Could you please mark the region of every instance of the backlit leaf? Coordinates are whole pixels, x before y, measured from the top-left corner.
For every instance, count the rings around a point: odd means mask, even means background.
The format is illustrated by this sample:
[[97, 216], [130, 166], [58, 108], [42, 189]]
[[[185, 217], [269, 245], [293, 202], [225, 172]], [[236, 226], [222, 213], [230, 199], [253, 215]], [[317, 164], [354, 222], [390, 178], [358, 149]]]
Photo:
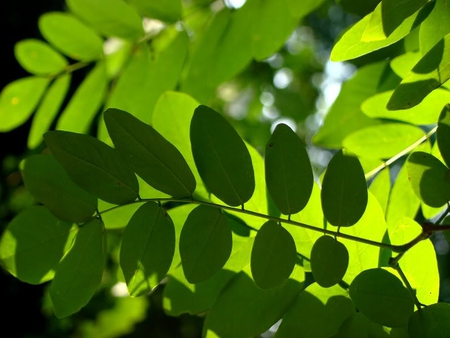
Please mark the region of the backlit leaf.
[[114, 209], [115, 205], [99, 200], [99, 205], [98, 207], [100, 212], [107, 210], [109, 211], [102, 213], [102, 220], [104, 223], [105, 229], [112, 229], [125, 228], [129, 222], [131, 218], [135, 213], [145, 202], [128, 204], [129, 205], [124, 205], [119, 208], [115, 208]]
[[225, 118], [210, 108], [202, 105], [196, 108], [191, 122], [190, 135], [193, 156], [199, 173], [208, 189], [215, 195], [224, 202], [230, 205], [235, 206], [242, 205], [250, 199], [255, 189], [255, 182], [253, 168], [249, 153], [243, 141], [231, 125], [227, 122]]
[[278, 124], [267, 144], [265, 155], [265, 171], [267, 188], [274, 202], [283, 214], [293, 214], [298, 212], [306, 206], [312, 191], [313, 181], [313, 176], [310, 162], [305, 147], [299, 137], [285, 124]]
[[408, 332], [411, 338], [433, 337], [434, 338], [447, 338], [450, 331], [450, 304], [441, 302], [423, 308], [419, 311], [416, 311], [410, 318], [408, 324]]
[[118, 204], [122, 204], [133, 201], [137, 198], [138, 192], [138, 181], [126, 162], [122, 159], [117, 151], [91, 136], [62, 131], [50, 131], [43, 136], [52, 153], [61, 164], [71, 179], [82, 188], [90, 192], [95, 196], [111, 203]]
[[392, 69], [400, 78], [404, 78], [415, 65], [421, 59], [421, 55], [420, 51], [411, 51], [400, 55], [394, 58], [390, 61], [390, 65]]
[[437, 134], [437, 139], [438, 145], [441, 155], [448, 167], [450, 167], [450, 105], [446, 105], [442, 110], [441, 114], [439, 118]]
[[423, 55], [430, 50], [437, 42], [450, 32], [450, 4], [449, 0], [435, 0], [433, 9], [421, 25], [419, 33], [420, 45], [420, 50]]
[[56, 270], [55, 275], [50, 287], [50, 294], [56, 317], [61, 318], [66, 317], [78, 311], [88, 303], [100, 285], [106, 260], [106, 239], [102, 222], [98, 218], [93, 220], [81, 226], [78, 232], [73, 245], [61, 261]]
[[169, 22], [175, 22], [179, 20], [181, 16], [181, 10], [182, 8], [180, 0], [151, 1], [141, 0], [129, 0], [130, 4], [134, 5], [143, 15], [147, 17]]
[[131, 296], [140, 296], [149, 292], [160, 283], [165, 276], [171, 264], [175, 248], [175, 232], [173, 223], [166, 211], [154, 202], [147, 202], [138, 209], [129, 222], [124, 232], [120, 254], [120, 264], [126, 280], [129, 292]]
[[370, 193], [372, 193], [377, 200], [380, 205], [382, 209], [384, 214], [386, 214], [389, 197], [391, 186], [390, 170], [388, 166], [381, 171], [377, 175], [370, 185], [369, 188]]

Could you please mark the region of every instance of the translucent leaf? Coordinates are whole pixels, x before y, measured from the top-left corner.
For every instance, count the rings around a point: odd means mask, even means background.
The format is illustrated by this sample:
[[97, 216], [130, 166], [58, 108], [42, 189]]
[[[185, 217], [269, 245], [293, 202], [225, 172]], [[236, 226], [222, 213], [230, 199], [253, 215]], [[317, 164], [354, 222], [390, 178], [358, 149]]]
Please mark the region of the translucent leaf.
[[99, 62], [91, 71], [82, 82], [73, 95], [59, 118], [56, 128], [60, 130], [64, 130], [81, 133], [87, 133], [96, 114], [99, 110], [103, 102], [107, 89], [108, 83], [105, 66], [103, 62]]
[[423, 55], [427, 52], [441, 39], [450, 32], [450, 4], [448, 0], [436, 0], [432, 11], [420, 26], [419, 38], [420, 42], [420, 50]]
[[380, 205], [382, 209], [384, 214], [386, 214], [389, 196], [391, 188], [390, 170], [388, 166], [381, 171], [377, 175], [370, 185], [369, 188], [370, 193], [372, 193], [377, 200]]
[[388, 103], [387, 108], [391, 110], [407, 109], [418, 104], [432, 91], [447, 81], [450, 77], [450, 33], [443, 38], [431, 49], [427, 52], [406, 76], [395, 90]]
[[172, 261], [175, 248], [175, 232], [173, 223], [166, 211], [154, 202], [147, 202], [138, 209], [129, 222], [124, 233], [120, 253], [120, 264], [126, 280], [129, 292], [131, 296], [140, 296], [150, 292], [153, 288], [157, 286], [165, 276], [170, 267]]
[[414, 312], [414, 304], [411, 296], [400, 280], [395, 276], [382, 268], [376, 268], [361, 272], [353, 281], [350, 286], [350, 296], [359, 311], [371, 320], [382, 325], [392, 327], [399, 327], [407, 325], [409, 316]]
[[362, 103], [361, 107], [362, 111], [369, 117], [374, 118], [382, 118], [406, 122], [417, 125], [424, 125], [435, 124], [438, 118], [442, 108], [446, 103], [450, 101], [450, 92], [447, 90], [438, 88], [430, 93], [421, 103], [407, 110], [397, 111], [388, 110], [386, 106], [393, 92], [393, 91], [384, 92], [373, 96]]
[[54, 275], [54, 271], [73, 239], [75, 232], [71, 224], [58, 219], [51, 214], [48, 209], [42, 206], [33, 206], [18, 214], [7, 226], [2, 235], [0, 242], [0, 260], [2, 267], [21, 281], [32, 284], [39, 284], [52, 279]]
[[281, 324], [276, 334], [275, 338], [292, 337], [307, 337], [326, 338], [331, 337], [339, 331], [339, 328], [346, 318], [355, 313], [355, 308], [346, 291], [339, 286], [333, 286], [329, 288], [323, 288], [315, 282], [308, 286], [298, 297], [294, 304], [292, 305], [284, 316]]
[[210, 278], [222, 268], [230, 256], [232, 247], [232, 240], [231, 231], [226, 218], [220, 209], [209, 207], [204, 205], [200, 205], [191, 212], [186, 221], [183, 227], [180, 238], [180, 250], [181, 260], [185, 277], [191, 283], [197, 283], [202, 282]]
[[128, 1], [136, 7], [143, 16], [156, 19], [163, 21], [170, 22], [174, 22], [178, 21], [181, 17], [181, 12], [182, 8], [180, 0], [167, 0], [162, 2], [160, 1], [133, 0], [132, 0]]
[[359, 156], [387, 159], [396, 155], [403, 150], [411, 145], [425, 135], [422, 129], [411, 125], [398, 123], [387, 123], [379, 125], [367, 127], [354, 132], [346, 137], [343, 141], [343, 146], [347, 148]]
[[441, 155], [448, 167], [450, 167], [450, 105], [446, 105], [442, 110], [441, 114], [439, 118], [437, 134], [437, 139], [438, 145]]
[[74, 16], [68, 13], [56, 12], [50, 12], [42, 15], [39, 19], [39, 30], [46, 40], [66, 55], [75, 60], [88, 61], [100, 59], [103, 53], [103, 41], [92, 29], [80, 21]]
[[414, 66], [420, 59], [422, 55], [419, 51], [413, 51], [402, 54], [394, 58], [390, 61], [390, 65], [392, 69], [400, 78], [404, 78]]
[[140, 17], [127, 3], [121, 0], [98, 0], [94, 1], [86, 0], [68, 0], [67, 4], [70, 10], [85, 21], [91, 25], [102, 34], [106, 36], [112, 36], [125, 39], [136, 40], [144, 35], [143, 25]]
[[239, 273], [231, 279], [225, 288], [224, 288], [206, 317], [203, 328], [203, 336], [207, 337], [225, 337], [244, 338], [257, 336], [267, 330], [281, 318], [303, 288], [304, 272], [300, 266], [296, 265], [290, 278], [284, 283], [278, 287], [268, 290], [259, 289], [250, 276], [250, 272], [247, 269]]
[[123, 204], [136, 200], [138, 193], [138, 183], [134, 174], [116, 150], [111, 148], [105, 144], [91, 136], [61, 131], [50, 131], [43, 136], [52, 153], [61, 164], [71, 179], [82, 188], [90, 192], [94, 195], [108, 202], [116, 204]]
[[48, 131], [63, 102], [69, 88], [71, 79], [71, 74], [64, 74], [56, 79], [50, 86], [43, 97], [41, 102], [33, 118], [30, 131], [28, 137], [28, 148], [33, 149], [40, 145], [43, 141], [42, 135], [47, 131]]
[[[104, 223], [105, 229], [114, 229], [125, 228], [134, 214], [145, 202], [128, 204], [129, 205], [124, 205], [119, 208], [116, 208], [116, 205], [112, 204], [99, 200], [99, 211], [102, 212], [102, 220]], [[106, 213], [105, 210], [109, 210]]]
[[342, 150], [335, 154], [329, 163], [322, 184], [321, 198], [324, 215], [329, 223], [335, 226], [350, 226], [356, 223], [361, 217], [365, 211], [368, 199], [366, 183], [363, 170], [359, 161], [356, 157], [347, 151]]
[[267, 144], [265, 154], [265, 168], [267, 188], [274, 202], [280, 211], [284, 214], [293, 214], [298, 212], [306, 206], [312, 191], [313, 181], [313, 176], [310, 161], [304, 145], [298, 136], [286, 124], [278, 124]]
[[296, 253], [295, 243], [290, 233], [275, 221], [268, 221], [260, 228], [256, 236], [252, 251], [251, 260], [251, 269], [253, 278], [258, 287], [265, 289], [270, 289], [279, 286], [288, 279], [294, 268], [297, 254]]
[[53, 156], [43, 155], [34, 155], [23, 160], [20, 165], [21, 174], [26, 187], [37, 201], [42, 203], [49, 208], [52, 213], [61, 220], [77, 222], [83, 222], [89, 220], [95, 212], [97, 208], [97, 199], [71, 181], [62, 167]]
[[107, 256], [106, 253], [106, 239], [102, 222], [98, 218], [93, 220], [81, 226], [78, 232], [73, 245], [61, 261], [56, 270], [55, 275], [50, 287], [50, 294], [56, 317], [61, 318], [66, 317], [78, 311], [88, 303], [100, 285]]
[[202, 105], [195, 110], [191, 123], [190, 132], [191, 143], [193, 156], [198, 170], [207, 188], [220, 199], [224, 202], [233, 206], [242, 205], [250, 199], [255, 189], [255, 182], [253, 169], [251, 159], [248, 151], [243, 141], [226, 119], [212, 109]]
[[46, 75], [62, 72], [68, 64], [67, 60], [50, 46], [44, 42], [36, 39], [27, 39], [17, 42], [14, 48], [14, 53], [17, 60], [24, 69], [29, 72], [36, 75]]
[[348, 266], [349, 260], [349, 256], [348, 251], [344, 244], [341, 243], [337, 240], [330, 236], [324, 235], [316, 241], [312, 249], [310, 261], [312, 273], [315, 281], [322, 287], [327, 288], [337, 284], [344, 276]]
[[0, 132], [7, 132], [16, 128], [26, 122], [35, 109], [45, 91], [50, 80], [46, 78], [34, 77], [28, 77], [16, 80], [15, 80], [4, 87], [0, 95], [0, 121], [3, 121], [0, 125]]
[[410, 318], [408, 324], [408, 332], [411, 338], [433, 337], [434, 338], [444, 338], [448, 337], [448, 332], [450, 332], [450, 304], [446, 303], [437, 303], [421, 309], [421, 311], [416, 311]]
[[449, 170], [443, 163], [433, 156], [424, 152], [415, 152], [409, 156], [407, 163], [408, 178], [417, 197], [418, 197], [426, 204], [433, 207], [440, 207], [446, 204], [450, 201], [450, 181]]

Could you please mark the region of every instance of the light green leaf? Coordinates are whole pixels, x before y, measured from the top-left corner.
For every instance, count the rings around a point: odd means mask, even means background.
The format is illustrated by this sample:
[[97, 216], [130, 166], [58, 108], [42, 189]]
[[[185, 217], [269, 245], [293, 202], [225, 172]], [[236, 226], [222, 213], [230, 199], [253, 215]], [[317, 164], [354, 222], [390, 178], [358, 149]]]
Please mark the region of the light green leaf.
[[304, 145], [298, 136], [286, 124], [278, 124], [267, 144], [265, 154], [265, 171], [267, 188], [275, 204], [282, 213], [288, 215], [297, 213], [305, 207], [311, 194], [313, 185], [313, 176], [310, 161]]
[[180, 197], [190, 196], [195, 189], [196, 182], [194, 177], [186, 162], [180, 152], [169, 142], [163, 137], [152, 127], [140, 121], [132, 115], [124, 111], [118, 109], [110, 108], [104, 114], [104, 118], [110, 136], [113, 141], [116, 148], [140, 177], [154, 188], [173, 196]]
[[194, 115], [191, 122], [190, 133], [191, 143], [193, 156], [199, 173], [208, 189], [220, 199], [226, 203], [233, 206], [242, 205], [250, 199], [255, 189], [255, 182], [253, 168], [249, 153], [243, 141], [231, 125], [227, 122], [225, 118], [211, 108], [201, 105], [195, 109]]
[[411, 125], [398, 123], [387, 123], [379, 125], [367, 127], [354, 132], [346, 137], [343, 141], [343, 146], [347, 148], [359, 156], [372, 157], [382, 159], [387, 159], [396, 155], [403, 150], [411, 145], [425, 135], [422, 129]]
[[175, 247], [175, 233], [174, 226], [170, 217], [164, 209], [160, 207], [154, 202], [148, 202], [139, 208], [130, 220], [124, 232], [120, 254], [120, 265], [125, 277], [130, 295], [134, 297], [148, 293], [161, 282], [169, 269], [173, 258]]
[[428, 2], [428, 0], [405, 0], [401, 1], [395, 0], [382, 0], [382, 13], [383, 29], [387, 37], [410, 16], [416, 12]]
[[143, 36], [144, 32], [141, 18], [139, 16], [127, 3], [121, 0], [98, 0], [94, 1], [86, 0], [68, 0], [67, 4], [71, 11], [91, 25], [102, 34], [106, 36], [112, 36], [132, 40], [136, 40]]
[[0, 262], [3, 268], [20, 280], [27, 283], [34, 284], [39, 284], [52, 279], [54, 275], [54, 270], [72, 242], [76, 228], [69, 223], [59, 220], [50, 213], [48, 209], [42, 206], [33, 206], [18, 214], [7, 226], [2, 235], [0, 242]]
[[438, 88], [430, 93], [421, 103], [407, 110], [396, 111], [388, 110], [386, 106], [389, 100], [392, 95], [393, 91], [384, 92], [373, 96], [362, 103], [361, 108], [364, 113], [369, 117], [374, 118], [382, 118], [406, 122], [417, 125], [424, 125], [435, 124], [438, 118], [442, 108], [447, 102], [450, 102], [450, 91]]
[[389, 166], [380, 171], [371, 183], [369, 187], [369, 190], [374, 196], [376, 198], [382, 209], [384, 214], [386, 214], [389, 197], [391, 186], [390, 171]]
[[50, 12], [42, 15], [39, 19], [39, 29], [44, 38], [63, 53], [73, 59], [77, 60], [88, 61], [100, 59], [103, 53], [103, 41], [92, 29], [80, 21], [74, 16], [68, 13], [56, 12]]
[[437, 140], [440, 153], [447, 166], [450, 167], [450, 104], [444, 105], [444, 107], [439, 118], [437, 133]]
[[46, 75], [62, 72], [68, 64], [67, 60], [61, 55], [47, 44], [45, 42], [35, 39], [27, 39], [17, 42], [14, 48], [14, 53], [17, 60], [24, 69], [29, 72], [36, 75]]
[[441, 39], [450, 32], [450, 4], [449, 0], [434, 0], [434, 6], [431, 12], [428, 16], [423, 22], [420, 27], [419, 37], [420, 43], [420, 50], [423, 55], [430, 50]]
[[59, 118], [56, 128], [60, 130], [64, 130], [81, 133], [87, 133], [96, 114], [99, 110], [103, 102], [107, 90], [108, 82], [105, 66], [103, 62], [98, 62], [96, 66], [92, 70], [86, 77], [77, 89]]
[[348, 251], [344, 244], [341, 243], [336, 239], [330, 236], [324, 235], [317, 240], [312, 248], [310, 261], [312, 273], [315, 281], [322, 287], [327, 288], [337, 284], [344, 276], [348, 267], [349, 259]]
[[182, 8], [180, 0], [151, 1], [141, 0], [130, 0], [129, 3], [135, 6], [143, 16], [160, 20], [168, 22], [174, 22], [178, 21], [181, 17], [181, 12]]
[[292, 305], [284, 316], [281, 324], [276, 334], [275, 338], [305, 337], [326, 338], [331, 337], [339, 331], [339, 328], [346, 318], [355, 313], [355, 308], [346, 291], [339, 286], [333, 286], [329, 288], [323, 288], [315, 282], [306, 288], [298, 297], [295, 303]]
[[43, 136], [52, 153], [61, 164], [71, 179], [82, 188], [90, 192], [94, 195], [108, 202], [116, 204], [123, 204], [136, 200], [138, 193], [138, 183], [134, 174], [116, 150], [111, 148], [105, 144], [91, 136], [61, 131], [50, 131]]
[[78, 311], [88, 303], [100, 285], [106, 260], [106, 239], [102, 222], [98, 219], [95, 219], [83, 225], [79, 230], [73, 245], [57, 267], [55, 275], [50, 287], [50, 295], [53, 305], [56, 317], [61, 318], [66, 317]]
[[263, 290], [258, 287], [251, 278], [248, 269], [243, 270], [230, 280], [219, 296], [206, 317], [203, 328], [203, 336], [207, 338], [212, 337], [222, 337], [245, 338], [257, 336], [267, 330], [281, 318], [303, 288], [304, 272], [300, 266], [296, 265], [290, 278], [284, 283], [278, 287], [268, 290]]
[[421, 309], [421, 311], [416, 311], [410, 318], [408, 324], [408, 332], [411, 338], [421, 338], [425, 337], [430, 338], [447, 338], [450, 331], [450, 304], [446, 303], [437, 303]]
[[394, 58], [390, 61], [390, 65], [392, 69], [400, 78], [404, 78], [409, 72], [417, 63], [420, 59], [422, 55], [419, 51], [412, 51], [404, 54], [402, 54]]
[[400, 280], [395, 276], [386, 270], [379, 268], [362, 271], [352, 282], [349, 290], [351, 298], [359, 311], [371, 320], [382, 325], [392, 327], [401, 327], [407, 325], [409, 316], [414, 312], [414, 304], [411, 296]]
[[56, 79], [50, 86], [44, 96], [33, 118], [30, 131], [28, 137], [28, 148], [33, 149], [40, 145], [43, 141], [42, 135], [47, 131], [48, 131], [63, 102], [69, 88], [71, 79], [71, 74], [64, 74]]
[[328, 222], [332, 225], [342, 227], [350, 226], [356, 223], [364, 213], [368, 199], [367, 188], [363, 170], [359, 161], [354, 155], [344, 150], [342, 150], [335, 154], [329, 163], [322, 184], [321, 199], [324, 214]]
[[289, 232], [278, 223], [274, 221], [267, 221], [259, 230], [256, 236], [252, 251], [251, 260], [251, 269], [253, 278], [257, 286], [263, 289], [270, 289], [279, 286], [288, 279], [294, 268], [297, 257], [295, 243]]
[[44, 93], [50, 80], [46, 78], [34, 77], [26, 77], [14, 81], [5, 86], [0, 95], [0, 121], [3, 121], [0, 125], [0, 132], [7, 132], [23, 124], [28, 119], [35, 109]]
[[201, 204], [190, 213], [183, 227], [180, 238], [180, 250], [181, 260], [185, 277], [191, 283], [197, 283], [205, 281], [215, 275], [224, 265], [230, 256], [232, 247], [232, 233], [225, 216], [220, 209], [209, 207]]
[[71, 181], [62, 167], [54, 157], [42, 154], [40, 155], [34, 155], [23, 160], [20, 165], [21, 174], [26, 187], [37, 201], [43, 203], [55, 216], [64, 221], [81, 222], [89, 220], [95, 212], [97, 208], [97, 199]]
[[[119, 208], [115, 208], [116, 205], [108, 203], [102, 200], [98, 200], [98, 208], [100, 212], [107, 210], [109, 211], [102, 213], [102, 220], [104, 223], [105, 229], [112, 229], [125, 228], [129, 222], [131, 218], [135, 213], [145, 202], [128, 204], [129, 205], [124, 205]], [[110, 207], [112, 209], [109, 212]]]

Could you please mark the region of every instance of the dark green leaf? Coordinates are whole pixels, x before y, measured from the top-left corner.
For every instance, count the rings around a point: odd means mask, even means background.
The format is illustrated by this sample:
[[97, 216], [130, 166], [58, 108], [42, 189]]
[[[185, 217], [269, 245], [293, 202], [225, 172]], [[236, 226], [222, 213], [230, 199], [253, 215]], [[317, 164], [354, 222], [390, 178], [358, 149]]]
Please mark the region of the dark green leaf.
[[324, 235], [317, 240], [312, 248], [310, 261], [312, 273], [315, 280], [319, 285], [325, 288], [333, 286], [342, 280], [348, 267], [349, 257], [347, 247], [330, 236]]
[[359, 161], [356, 157], [347, 151], [342, 150], [334, 155], [327, 168], [323, 181], [321, 195], [322, 205], [325, 217], [329, 223], [335, 226], [350, 226], [356, 223], [362, 216], [366, 208], [368, 197], [366, 182], [363, 170]]
[[383, 0], [381, 8], [382, 18], [383, 30], [386, 36], [388, 36], [409, 17], [416, 12], [429, 1], [427, 0], [404, 0], [400, 1], [396, 0]]
[[35, 109], [46, 89], [50, 79], [37, 77], [27, 77], [21, 79], [15, 80], [4, 87], [0, 95], [0, 132], [7, 132], [23, 124], [28, 119]]
[[195, 111], [191, 123], [190, 134], [192, 151], [197, 168], [207, 188], [220, 199], [227, 204], [234, 206], [242, 205], [250, 199], [255, 189], [255, 182], [253, 168], [249, 152], [240, 136], [226, 120], [226, 119], [212, 109], [201, 104]]
[[42, 203], [47, 206], [52, 213], [61, 220], [77, 222], [83, 222], [89, 220], [97, 209], [97, 199], [71, 181], [62, 167], [54, 157], [47, 155], [34, 155], [24, 160], [20, 165], [21, 173], [26, 187], [37, 201]]
[[437, 303], [423, 308], [419, 311], [417, 311], [409, 318], [408, 327], [408, 332], [411, 338], [448, 338], [450, 330], [450, 304], [446, 303]]
[[104, 35], [117, 37], [125, 39], [136, 40], [144, 35], [142, 21], [138, 14], [125, 2], [121, 0], [98, 0], [94, 1], [88, 0], [68, 0], [67, 4], [71, 11], [90, 24]]
[[42, 41], [34, 39], [26, 39], [17, 43], [14, 48], [15, 57], [23, 68], [29, 72], [36, 75], [45, 75], [62, 72], [68, 64], [67, 60], [61, 55], [47, 44]]
[[432, 11], [420, 26], [419, 36], [420, 42], [420, 50], [423, 54], [427, 52], [441, 39], [450, 32], [450, 0], [436, 0]]
[[392, 274], [385, 270], [380, 268], [376, 268], [363, 271], [354, 280], [350, 286], [350, 296], [359, 311], [371, 320], [382, 325], [392, 327], [399, 327], [404, 326], [408, 323], [408, 319], [414, 310], [414, 304], [411, 296], [399, 279]]
[[252, 250], [251, 261], [251, 269], [253, 278], [258, 287], [265, 289], [270, 289], [279, 286], [288, 279], [294, 268], [297, 256], [295, 243], [290, 233], [275, 221], [268, 221], [258, 230]]
[[50, 131], [43, 136], [52, 153], [61, 164], [71, 179], [82, 188], [90, 192], [94, 195], [108, 202], [116, 204], [124, 204], [135, 200], [138, 195], [138, 183], [136, 177], [127, 164], [120, 156], [118, 152], [100, 141], [91, 136], [61, 131]]
[[450, 171], [443, 163], [433, 156], [424, 152], [415, 152], [410, 155], [407, 162], [408, 178], [417, 197], [418, 197], [426, 204], [433, 207], [439, 207], [447, 204], [450, 199]]
[[75, 60], [87, 61], [99, 59], [103, 53], [103, 41], [94, 31], [71, 14], [59, 12], [50, 12], [41, 16], [39, 20], [39, 29], [44, 38], [66, 55]]
[[232, 234], [226, 217], [221, 210], [216, 208], [200, 205], [190, 213], [183, 227], [180, 238], [180, 250], [181, 260], [185, 277], [191, 283], [197, 283], [202, 282], [210, 278], [222, 268], [230, 256], [232, 248]]
[[438, 145], [441, 155], [448, 167], [450, 167], [450, 104], [447, 104], [442, 110], [441, 114], [439, 118], [437, 136]]
[[310, 161], [304, 145], [298, 136], [285, 124], [278, 124], [267, 144], [265, 155], [265, 172], [267, 188], [275, 204], [283, 214], [293, 214], [298, 212], [305, 207], [311, 195], [313, 184], [313, 176]]
[[390, 330], [390, 335], [387, 331], [385, 327], [370, 320], [361, 313], [357, 312], [352, 315], [345, 320], [342, 324], [339, 330], [339, 334], [332, 338], [358, 338], [362, 337], [373, 338], [408, 338], [407, 334], [403, 335], [394, 335], [395, 330], [404, 330], [406, 331], [403, 327]]
[[175, 247], [175, 233], [174, 226], [171, 219], [164, 209], [160, 207], [154, 202], [148, 202], [140, 207], [133, 216], [126, 227], [124, 232], [120, 254], [120, 264], [126, 280], [129, 292], [131, 296], [140, 296], [149, 292], [160, 283], [165, 276], [171, 264], [173, 258]]
[[40, 206], [33, 206], [18, 214], [9, 224], [3, 232], [0, 242], [0, 261], [3, 268], [22, 281], [31, 284], [39, 284], [52, 279], [54, 275], [54, 270], [72, 242], [75, 232], [71, 224], [60, 220], [54, 217], [47, 208]]
[[151, 1], [143, 0], [130, 0], [129, 2], [137, 8], [144, 16], [168, 22], [175, 22], [179, 20], [181, 16], [181, 12], [182, 8], [180, 0]]
[[132, 115], [126, 112], [116, 109], [110, 108], [105, 112], [104, 117], [110, 136], [116, 147], [138, 175], [154, 188], [173, 196], [180, 197], [190, 196], [195, 189], [196, 182], [194, 177], [185, 160], [178, 150], [152, 127], [140, 121]]
[[73, 245], [61, 261], [56, 270], [55, 276], [51, 284], [50, 290], [50, 294], [56, 317], [61, 318], [66, 317], [78, 311], [87, 304], [100, 285], [106, 260], [106, 239], [102, 222], [98, 219], [95, 219], [83, 225], [79, 230]]

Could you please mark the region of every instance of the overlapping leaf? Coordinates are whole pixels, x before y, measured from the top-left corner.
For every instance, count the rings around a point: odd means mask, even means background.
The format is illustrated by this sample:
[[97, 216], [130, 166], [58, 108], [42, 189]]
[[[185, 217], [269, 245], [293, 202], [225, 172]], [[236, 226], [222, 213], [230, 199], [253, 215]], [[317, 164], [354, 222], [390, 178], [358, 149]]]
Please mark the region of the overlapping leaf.
[[441, 302], [439, 303], [433, 304], [415, 312], [410, 318], [408, 322], [408, 332], [411, 338], [433, 337], [438, 338], [443, 338], [448, 337], [448, 332], [450, 332], [450, 304]]
[[390, 170], [388, 166], [381, 171], [376, 176], [371, 183], [369, 187], [369, 192], [372, 193], [377, 200], [380, 205], [382, 209], [384, 214], [386, 214], [389, 197], [391, 186]]
[[419, 33], [420, 49], [423, 54], [427, 52], [441, 39], [450, 32], [450, 2], [447, 0], [435, 0], [433, 9], [431, 12], [421, 25]]
[[437, 134], [437, 140], [440, 153], [446, 164], [450, 167], [450, 105], [446, 105], [442, 110], [441, 114], [439, 118]]

